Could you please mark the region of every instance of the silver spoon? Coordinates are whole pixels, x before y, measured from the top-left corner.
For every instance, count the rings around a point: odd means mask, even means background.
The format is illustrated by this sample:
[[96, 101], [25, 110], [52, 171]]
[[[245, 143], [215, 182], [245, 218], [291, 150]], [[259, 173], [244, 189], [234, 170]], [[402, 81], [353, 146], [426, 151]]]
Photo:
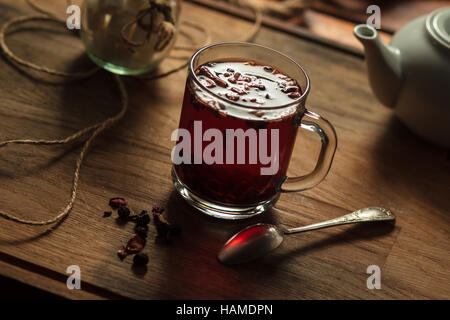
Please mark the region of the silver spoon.
[[282, 243], [285, 234], [291, 234], [314, 230], [336, 226], [364, 222], [389, 221], [395, 220], [395, 216], [391, 211], [381, 208], [373, 207], [364, 208], [343, 216], [323, 222], [301, 227], [284, 230], [280, 229], [274, 225], [266, 224], [261, 223], [249, 226], [236, 234], [227, 241], [218, 254], [218, 259], [221, 263], [229, 265], [236, 264], [252, 260], [262, 256], [275, 249]]

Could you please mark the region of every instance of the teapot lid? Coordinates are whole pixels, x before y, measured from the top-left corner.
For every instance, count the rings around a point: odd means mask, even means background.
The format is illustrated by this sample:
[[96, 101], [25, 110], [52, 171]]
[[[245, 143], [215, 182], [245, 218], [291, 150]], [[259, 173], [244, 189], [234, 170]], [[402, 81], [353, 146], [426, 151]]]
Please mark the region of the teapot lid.
[[450, 7], [440, 9], [433, 12], [427, 17], [426, 24], [426, 28], [431, 36], [437, 41], [441, 44], [450, 49]]

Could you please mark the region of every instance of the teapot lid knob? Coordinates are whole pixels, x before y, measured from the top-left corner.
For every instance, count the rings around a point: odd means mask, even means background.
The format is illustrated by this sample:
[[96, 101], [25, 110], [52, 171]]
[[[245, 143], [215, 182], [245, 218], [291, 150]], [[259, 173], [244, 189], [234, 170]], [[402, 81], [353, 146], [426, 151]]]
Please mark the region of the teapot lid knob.
[[437, 41], [444, 46], [450, 49], [450, 7], [440, 9], [430, 13], [426, 20], [426, 28], [429, 34]]

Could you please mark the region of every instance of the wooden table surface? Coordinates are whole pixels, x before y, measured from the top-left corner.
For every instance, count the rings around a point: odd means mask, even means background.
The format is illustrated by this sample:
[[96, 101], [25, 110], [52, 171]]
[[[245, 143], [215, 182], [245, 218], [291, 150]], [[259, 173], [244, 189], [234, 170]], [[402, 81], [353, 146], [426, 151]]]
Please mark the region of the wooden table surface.
[[[282, 51], [302, 64], [311, 77], [312, 88], [308, 103], [310, 109], [327, 117], [335, 126], [339, 139], [338, 148], [330, 174], [318, 187], [305, 192], [282, 195], [274, 210], [252, 220], [236, 222], [220, 221], [195, 212], [175, 193], [170, 176], [171, 132], [177, 128], [186, 74], [186, 70], [152, 83], [128, 77], [125, 82], [130, 98], [130, 110], [123, 120], [96, 140], [82, 169], [79, 196], [71, 214], [56, 227], [29, 227], [0, 219], [0, 274], [68, 298], [135, 298], [158, 299], [172, 298], [231, 299], [296, 299], [449, 298], [450, 161], [448, 151], [425, 143], [415, 136], [396, 119], [392, 111], [380, 105], [371, 93], [362, 59], [331, 48], [264, 27], [255, 41]], [[68, 85], [52, 84], [52, 78], [22, 72], [4, 59], [0, 59], [0, 141], [15, 138], [52, 138], [65, 136], [105, 118], [118, 110], [118, 94], [111, 76], [102, 71], [90, 79]], [[9, 146], [0, 150], [0, 209], [31, 219], [43, 219], [51, 217], [64, 206], [69, 194], [74, 166], [81, 145], [74, 144], [66, 147]], [[290, 236], [277, 251], [259, 260], [233, 267], [225, 267], [217, 262], [216, 253], [226, 239], [244, 226], [259, 221], [275, 223], [285, 226], [300, 226], [335, 217], [371, 204], [389, 208], [398, 216], [395, 227], [387, 225], [349, 226]], [[102, 218], [110, 197], [123, 195], [134, 210], [150, 209], [154, 205], [166, 207], [168, 220], [182, 225], [183, 232], [171, 246], [155, 243], [155, 229], [151, 226], [145, 251], [151, 260], [145, 273], [133, 270], [131, 256], [120, 262], [116, 254], [117, 250], [132, 234], [132, 224], [117, 224], [114, 217]], [[11, 34], [7, 42], [19, 56], [63, 70], [79, 70], [91, 66], [78, 39], [67, 36], [67, 30], [49, 23], [32, 23]], [[213, 41], [242, 39], [251, 27], [251, 23], [190, 3], [184, 3], [182, 18], [202, 21], [213, 32]], [[320, 143], [310, 134], [302, 132], [295, 149], [289, 172], [296, 175], [309, 172], [316, 158]], [[33, 12], [22, 1], [4, 0], [0, 2], [0, 24], [12, 17]], [[77, 264], [81, 269], [82, 290], [68, 290], [66, 268]], [[366, 268], [377, 264], [381, 269], [381, 290], [368, 290]], [[181, 62], [167, 59], [160, 69], [166, 69]]]

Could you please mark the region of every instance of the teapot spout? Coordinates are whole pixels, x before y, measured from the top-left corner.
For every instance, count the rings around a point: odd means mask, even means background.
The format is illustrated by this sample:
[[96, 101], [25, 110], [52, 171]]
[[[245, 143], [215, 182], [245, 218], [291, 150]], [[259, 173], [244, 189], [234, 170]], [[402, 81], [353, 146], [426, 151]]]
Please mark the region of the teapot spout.
[[361, 24], [354, 27], [354, 34], [358, 40], [362, 43], [364, 47], [369, 79], [373, 91], [382, 104], [394, 108], [401, 89], [402, 85], [401, 57], [399, 49], [386, 45], [380, 38], [378, 33], [375, 28], [365, 24]]

